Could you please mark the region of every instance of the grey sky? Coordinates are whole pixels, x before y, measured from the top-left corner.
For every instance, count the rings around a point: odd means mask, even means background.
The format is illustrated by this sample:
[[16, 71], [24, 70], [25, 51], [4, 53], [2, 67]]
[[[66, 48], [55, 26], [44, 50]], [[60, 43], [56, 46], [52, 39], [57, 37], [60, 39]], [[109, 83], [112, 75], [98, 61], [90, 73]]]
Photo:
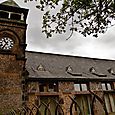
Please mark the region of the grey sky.
[[[42, 18], [42, 14], [39, 10], [35, 8], [36, 3], [35, 2], [31, 2], [26, 4], [23, 2], [25, 0], [15, 0], [17, 4], [21, 7], [24, 7], [30, 9], [27, 21], [28, 25], [27, 34], [27, 50], [32, 51], [45, 52], [62, 54], [73, 55], [87, 57], [101, 58], [108, 59], [115, 59], [115, 27], [109, 28], [107, 32], [104, 34], [99, 35], [99, 37], [97, 38], [93, 38], [92, 36], [88, 36], [87, 38], [84, 37], [78, 33], [74, 33], [74, 34], [71, 39], [67, 40], [66, 39], [69, 34], [61, 35], [55, 35], [53, 38], [47, 39], [44, 34], [43, 35], [41, 31]], [[7, 1], [5, 0], [0, 0], [0, 2]]]

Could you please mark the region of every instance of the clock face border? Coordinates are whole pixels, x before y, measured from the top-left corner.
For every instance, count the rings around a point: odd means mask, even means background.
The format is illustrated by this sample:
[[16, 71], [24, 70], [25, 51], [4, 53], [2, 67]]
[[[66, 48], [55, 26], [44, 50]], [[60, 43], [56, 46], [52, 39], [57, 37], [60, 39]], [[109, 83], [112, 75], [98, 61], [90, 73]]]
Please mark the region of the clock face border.
[[11, 37], [7, 36], [2, 36], [0, 39], [0, 50], [7, 51], [11, 50], [12, 49], [14, 45], [14, 41]]
[[14, 42], [10, 44], [12, 44], [14, 45], [9, 48], [5, 50], [6, 49], [0, 48], [0, 53], [4, 53], [2, 54], [6, 53], [10, 54], [8, 53], [13, 54], [17, 54], [19, 52], [21, 43], [20, 36], [14, 31], [7, 28], [8, 29], [4, 29], [0, 30], [0, 40], [3, 38], [8, 37], [6, 38], [12, 39], [10, 40]]

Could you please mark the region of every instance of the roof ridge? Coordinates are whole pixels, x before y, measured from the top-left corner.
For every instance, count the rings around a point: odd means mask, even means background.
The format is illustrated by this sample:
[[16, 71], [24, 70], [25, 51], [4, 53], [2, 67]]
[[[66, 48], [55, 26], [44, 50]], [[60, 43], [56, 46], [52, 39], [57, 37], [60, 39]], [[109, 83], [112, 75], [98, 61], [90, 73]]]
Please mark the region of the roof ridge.
[[31, 53], [39, 54], [52, 55], [59, 56], [70, 57], [79, 58], [83, 58], [88, 59], [97, 60], [110, 61], [115, 61], [115, 59], [109, 59], [103, 58], [89, 57], [82, 56], [76, 55], [62, 54], [58, 53], [60, 54], [57, 53], [45, 52], [31, 51], [27, 50], [24, 52]]

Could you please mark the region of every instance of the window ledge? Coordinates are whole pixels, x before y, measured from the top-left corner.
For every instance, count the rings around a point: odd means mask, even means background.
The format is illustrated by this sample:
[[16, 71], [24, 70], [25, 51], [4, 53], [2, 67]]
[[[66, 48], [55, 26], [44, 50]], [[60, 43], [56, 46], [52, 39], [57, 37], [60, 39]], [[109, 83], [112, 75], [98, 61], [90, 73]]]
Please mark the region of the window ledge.
[[59, 92], [30, 92], [30, 94], [34, 93], [35, 95], [42, 96], [47, 96], [45, 95], [50, 96], [51, 94], [51, 96], [55, 95], [53, 96], [58, 95], [59, 95]]
[[73, 94], [90, 94], [90, 92], [88, 91], [77, 91], [73, 92]]

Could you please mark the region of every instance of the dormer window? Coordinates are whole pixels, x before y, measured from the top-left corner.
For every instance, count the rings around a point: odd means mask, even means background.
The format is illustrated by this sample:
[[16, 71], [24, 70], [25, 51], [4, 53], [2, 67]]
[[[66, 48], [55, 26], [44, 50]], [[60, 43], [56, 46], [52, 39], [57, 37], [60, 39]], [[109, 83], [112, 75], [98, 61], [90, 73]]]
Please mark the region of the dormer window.
[[17, 20], [21, 20], [21, 14], [11, 13], [11, 15], [10, 19]]
[[20, 20], [24, 21], [24, 14], [23, 13], [19, 13], [11, 12], [0, 10], [0, 18], [10, 19], [15, 20]]

